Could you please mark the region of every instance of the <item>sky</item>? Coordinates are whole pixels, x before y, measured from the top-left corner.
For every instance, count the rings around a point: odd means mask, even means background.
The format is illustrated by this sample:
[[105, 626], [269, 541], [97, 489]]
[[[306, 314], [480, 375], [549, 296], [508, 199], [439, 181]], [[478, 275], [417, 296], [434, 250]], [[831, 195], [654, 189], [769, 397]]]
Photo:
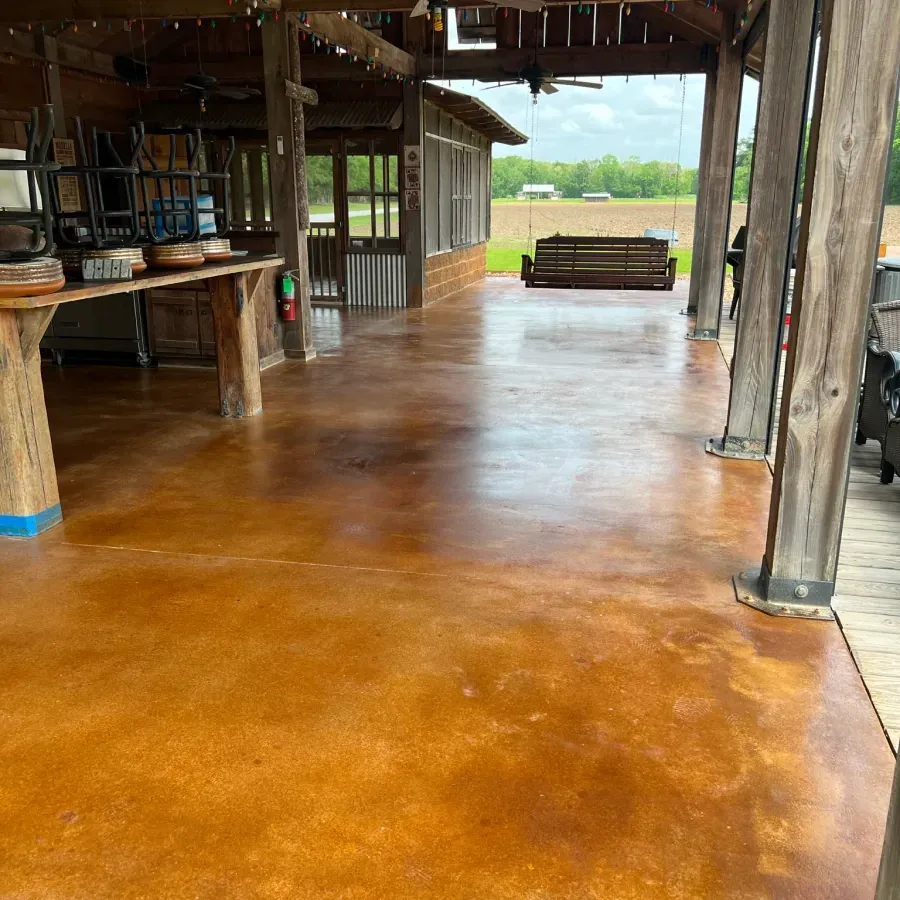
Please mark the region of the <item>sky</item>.
[[[674, 162], [678, 160], [682, 97], [684, 87], [684, 119], [681, 146], [681, 164], [686, 167], [698, 166], [705, 76], [697, 74], [685, 76], [684, 84], [675, 76], [617, 77], [603, 78], [603, 91], [561, 86], [557, 94], [540, 96], [533, 125], [531, 96], [525, 84], [498, 88], [479, 82], [465, 81], [443, 82], [456, 90], [476, 96], [523, 133], [534, 136], [534, 159], [546, 161], [574, 162], [585, 159], [597, 159], [609, 153], [621, 158], [636, 156], [643, 161], [657, 160]], [[759, 84], [745, 75], [738, 136], [748, 137], [754, 129]], [[527, 146], [510, 147], [494, 143], [493, 156], [516, 155], [529, 156], [532, 150]], [[455, 50], [455, 17], [449, 15], [450, 47]]]

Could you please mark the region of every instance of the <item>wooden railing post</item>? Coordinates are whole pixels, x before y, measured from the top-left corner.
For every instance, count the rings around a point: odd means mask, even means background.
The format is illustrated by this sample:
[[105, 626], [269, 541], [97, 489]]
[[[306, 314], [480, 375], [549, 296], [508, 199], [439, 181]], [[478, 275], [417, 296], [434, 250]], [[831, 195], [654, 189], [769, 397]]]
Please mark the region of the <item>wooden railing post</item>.
[[735, 576], [737, 599], [771, 614], [830, 619], [846, 491], [851, 442], [854, 434], [869, 303], [873, 282], [882, 210], [882, 192], [893, 135], [900, 52], [900, 5], [894, 0], [827, 0], [823, 9], [818, 79], [807, 164], [790, 342], [786, 366], [766, 548], [761, 571]]
[[734, 164], [743, 73], [742, 47], [732, 43], [733, 15], [725, 14], [722, 34], [719, 44], [708, 165], [705, 188], [705, 210], [702, 234], [697, 236], [702, 242], [699, 262], [696, 266], [696, 297], [697, 309], [694, 329], [686, 337], [693, 340], [717, 340], [724, 286], [724, 279], [733, 187]]
[[767, 29], [767, 63], [761, 85], [744, 261], [740, 312], [733, 360], [729, 408], [724, 436], [709, 441], [709, 452], [732, 458], [764, 460], [768, 449], [771, 417], [776, 395], [784, 307], [791, 266], [791, 241], [795, 219], [799, 164], [804, 147], [807, 102], [816, 36], [816, 0], [781, 0], [770, 8]]

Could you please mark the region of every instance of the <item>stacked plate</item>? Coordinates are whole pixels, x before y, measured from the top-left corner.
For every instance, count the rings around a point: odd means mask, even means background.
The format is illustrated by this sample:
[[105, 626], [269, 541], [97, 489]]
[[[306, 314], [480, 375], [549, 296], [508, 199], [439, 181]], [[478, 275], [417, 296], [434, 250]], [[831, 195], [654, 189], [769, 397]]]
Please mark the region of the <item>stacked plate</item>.
[[144, 258], [142, 247], [133, 246], [131, 247], [104, 249], [89, 249], [83, 252], [83, 259], [117, 259], [130, 260], [133, 275], [137, 275], [143, 272], [147, 269], [147, 264]]
[[57, 248], [54, 253], [55, 257], [60, 260], [64, 272], [81, 275], [81, 263], [83, 256], [84, 250], [80, 248]]
[[61, 289], [66, 284], [61, 260], [50, 257], [40, 257], [29, 260], [0, 262], [0, 298], [35, 296], [53, 293]]
[[171, 244], [151, 245], [149, 252], [149, 264], [155, 268], [184, 269], [202, 266], [205, 261], [200, 242], [184, 242]]
[[229, 238], [224, 239], [207, 239], [201, 241], [202, 252], [205, 260], [211, 262], [229, 261], [232, 257], [231, 247]]

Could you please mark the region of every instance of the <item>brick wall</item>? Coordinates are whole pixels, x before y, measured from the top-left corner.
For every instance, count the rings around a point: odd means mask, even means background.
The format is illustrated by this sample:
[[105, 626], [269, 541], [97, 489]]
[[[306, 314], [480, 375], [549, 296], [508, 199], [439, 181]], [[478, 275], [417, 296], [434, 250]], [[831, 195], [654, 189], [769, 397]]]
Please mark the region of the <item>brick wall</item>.
[[425, 261], [425, 304], [430, 304], [460, 290], [485, 276], [486, 264], [486, 245], [482, 243], [468, 247], [427, 257]]

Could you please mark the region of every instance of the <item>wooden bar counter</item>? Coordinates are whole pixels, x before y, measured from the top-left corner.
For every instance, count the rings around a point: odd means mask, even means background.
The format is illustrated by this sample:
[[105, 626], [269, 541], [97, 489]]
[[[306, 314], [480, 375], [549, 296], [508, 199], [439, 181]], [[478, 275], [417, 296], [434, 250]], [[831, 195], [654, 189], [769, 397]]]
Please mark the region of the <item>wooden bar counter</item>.
[[264, 269], [284, 266], [284, 259], [278, 256], [254, 254], [187, 270], [146, 272], [130, 281], [89, 284], [70, 281], [60, 292], [36, 297], [0, 298], [0, 535], [32, 537], [60, 522], [62, 518], [41, 377], [39, 344], [58, 306], [96, 297], [203, 280], [207, 281], [210, 292], [216, 340], [220, 411], [226, 417], [256, 416], [262, 411], [259, 365], [256, 349], [254, 310], [255, 295]]

